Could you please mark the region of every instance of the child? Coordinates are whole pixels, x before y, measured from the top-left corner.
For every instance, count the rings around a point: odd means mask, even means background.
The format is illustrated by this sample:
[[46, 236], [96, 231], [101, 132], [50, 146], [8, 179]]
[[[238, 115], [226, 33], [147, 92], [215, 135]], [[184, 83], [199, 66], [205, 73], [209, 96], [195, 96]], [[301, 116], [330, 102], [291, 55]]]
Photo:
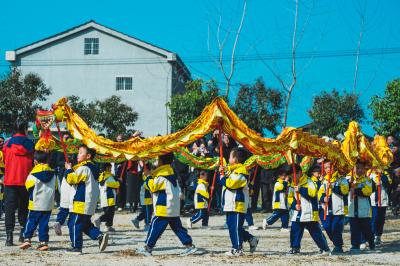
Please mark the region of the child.
[[[136, 218], [131, 221], [135, 227], [135, 228], [139, 229], [139, 222], [143, 220], [145, 221], [145, 226], [143, 231], [148, 232], [153, 212], [153, 207], [152, 196], [148, 188], [145, 183], [146, 177], [144, 174], [142, 178], [143, 182], [143, 183], [141, 187], [140, 194], [141, 211], [140, 213]], [[148, 167], [150, 166], [149, 164]]]
[[[325, 238], [324, 237], [319, 224], [317, 191], [316, 184], [307, 176], [302, 174], [301, 167], [297, 164], [295, 164], [295, 171], [291, 171], [293, 181], [289, 190], [288, 202], [293, 211], [290, 235], [290, 240], [291, 250], [286, 254], [291, 255], [295, 255], [300, 254], [301, 242], [305, 228], [307, 229], [320, 250], [321, 255], [330, 251]], [[294, 183], [294, 174], [296, 174], [297, 179], [297, 183]]]
[[118, 181], [117, 182], [111, 172], [111, 163], [104, 163], [103, 166], [104, 171], [100, 175], [99, 179], [100, 199], [100, 204], [103, 209], [104, 213], [97, 219], [94, 222], [97, 228], [101, 228], [100, 227], [101, 222], [105, 222], [107, 228], [107, 232], [115, 232], [115, 229], [111, 226], [113, 226], [113, 222], [115, 211], [116, 195], [116, 191], [120, 185]]
[[289, 176], [288, 176], [291, 171], [291, 166], [286, 164], [281, 166], [277, 169], [278, 178], [274, 186], [273, 198], [273, 202], [272, 206], [273, 212], [271, 216], [267, 219], [263, 219], [263, 224], [262, 226], [264, 230], [269, 226], [273, 224], [280, 218], [282, 224], [281, 231], [285, 231], [288, 232], [289, 214], [287, 203], [287, 193]]
[[64, 172], [64, 175], [61, 182], [60, 191], [60, 204], [59, 211], [56, 218], [56, 222], [53, 225], [56, 235], [62, 235], [61, 225], [65, 225], [64, 224], [67, 219], [69, 214], [70, 200], [70, 196], [71, 186], [66, 180], [66, 172]]
[[[326, 218], [324, 220], [324, 209], [323, 209], [321, 221], [326, 233], [335, 246], [331, 253], [334, 254], [343, 254], [343, 237], [342, 237], [344, 226], [344, 217], [348, 212], [348, 203], [349, 183], [345, 177], [340, 177], [338, 171], [335, 171], [330, 178], [330, 185], [329, 190], [327, 193], [329, 175], [328, 173], [318, 192], [318, 197], [323, 207], [328, 203]], [[324, 165], [324, 169], [329, 173], [331, 170], [332, 165], [330, 161], [325, 160]]]
[[163, 233], [168, 225], [169, 225], [185, 247], [185, 250], [179, 255], [184, 256], [194, 253], [198, 250], [192, 243], [192, 239], [188, 234], [186, 229], [182, 225], [180, 218], [180, 197], [181, 191], [179, 187], [177, 177], [171, 165], [173, 161], [173, 153], [163, 155], [159, 156], [158, 163], [158, 167], [153, 171], [151, 177], [148, 169], [144, 169], [144, 173], [147, 177], [145, 182], [153, 197], [153, 202], [155, 213], [150, 226], [144, 248], [137, 249], [137, 252], [146, 256], [151, 256], [154, 247], [158, 239]]
[[[242, 148], [233, 148], [230, 154], [229, 161], [229, 165], [225, 174], [221, 174], [219, 182], [223, 187], [223, 209], [226, 214], [226, 219], [232, 244], [232, 248], [225, 254], [229, 256], [239, 256], [243, 255], [243, 249], [242, 245], [244, 241], [249, 242], [250, 246], [250, 252], [252, 253], [256, 250], [259, 240], [248, 232], [243, 227], [244, 221], [247, 210], [249, 199], [248, 176], [248, 172], [242, 163], [246, 160], [246, 151]], [[220, 166], [220, 172], [224, 171], [226, 167]]]
[[52, 209], [54, 204], [55, 188], [55, 172], [48, 164], [50, 158], [49, 154], [41, 151], [36, 151], [34, 155], [34, 162], [35, 166], [30, 173], [25, 184], [29, 194], [29, 203], [28, 207], [29, 211], [28, 216], [28, 220], [23, 231], [24, 242], [18, 247], [21, 249], [27, 249], [31, 247], [31, 239], [37, 227], [39, 227], [38, 231], [40, 244], [37, 249], [41, 251], [46, 251], [50, 248], [48, 247], [49, 235], [48, 233], [49, 229], [48, 225]]
[[192, 228], [192, 224], [194, 224], [201, 220], [202, 220], [202, 227], [207, 229], [208, 225], [209, 216], [208, 211], [208, 206], [209, 194], [208, 190], [207, 173], [204, 171], [200, 171], [200, 173], [195, 191], [194, 197], [194, 201], [196, 212], [192, 217], [187, 220], [187, 224], [188, 228]]
[[[381, 238], [385, 222], [386, 210], [388, 206], [389, 202], [389, 190], [392, 183], [392, 180], [387, 172], [381, 173], [380, 176], [377, 172], [371, 174], [370, 177], [373, 182], [373, 192], [370, 197], [371, 201], [372, 209], [372, 220], [371, 218], [372, 231], [375, 237], [375, 245], [377, 246], [382, 244]], [[378, 186], [380, 186], [380, 199], [378, 196]]]
[[66, 181], [72, 186], [70, 192], [70, 203], [69, 212], [70, 210], [68, 224], [72, 248], [67, 251], [72, 254], [81, 254], [83, 242], [82, 234], [85, 233], [93, 240], [98, 240], [100, 251], [104, 251], [108, 242], [108, 234], [100, 232], [100, 230], [92, 224], [91, 219], [92, 216], [95, 212], [99, 195], [98, 179], [99, 177], [99, 170], [92, 161], [95, 155], [95, 151], [89, 148], [85, 145], [81, 145], [78, 150], [77, 161], [79, 163], [72, 168], [71, 163], [65, 163], [66, 173]]
[[351, 189], [348, 197], [349, 207], [349, 211], [348, 215], [350, 224], [351, 240], [351, 246], [350, 252], [356, 254], [360, 253], [360, 246], [363, 235], [368, 243], [371, 250], [375, 250], [374, 238], [371, 227], [371, 214], [370, 197], [372, 193], [372, 183], [366, 175], [367, 171], [365, 162], [358, 160], [355, 169], [355, 176], [351, 177], [350, 184]]

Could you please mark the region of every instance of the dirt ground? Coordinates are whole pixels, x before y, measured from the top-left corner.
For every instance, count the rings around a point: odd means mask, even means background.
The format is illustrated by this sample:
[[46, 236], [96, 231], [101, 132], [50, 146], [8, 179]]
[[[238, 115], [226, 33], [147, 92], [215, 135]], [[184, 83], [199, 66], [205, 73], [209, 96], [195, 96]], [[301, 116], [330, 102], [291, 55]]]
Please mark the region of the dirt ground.
[[[386, 223], [382, 247], [373, 252], [366, 251], [359, 255], [349, 255], [347, 251], [350, 247], [350, 236], [347, 225], [344, 234], [346, 255], [340, 256], [318, 255], [318, 250], [307, 232], [305, 233], [302, 243], [302, 254], [298, 256], [289, 256], [285, 255], [289, 248], [289, 232], [279, 232], [279, 222], [266, 231], [260, 230], [250, 232], [261, 239], [257, 251], [253, 254], [246, 253], [244, 257], [226, 257], [223, 253], [229, 249], [230, 245], [228, 231], [223, 229], [224, 216], [211, 216], [209, 229], [201, 229], [197, 224], [189, 232], [199, 250], [196, 254], [185, 257], [176, 256], [182, 249], [180, 242], [171, 230], [167, 230], [158, 242], [152, 257], [145, 257], [135, 253], [136, 248], [143, 246], [146, 235], [143, 231], [134, 229], [130, 221], [133, 215], [128, 213], [116, 213], [115, 220], [116, 231], [110, 238], [109, 247], [101, 254], [98, 249], [98, 242], [84, 237], [83, 255], [71, 255], [64, 252], [69, 246], [68, 228], [63, 226], [63, 236], [56, 236], [51, 227], [50, 234], [50, 250], [46, 252], [35, 251], [37, 237], [33, 238], [33, 248], [25, 251], [18, 250], [18, 246], [8, 247], [4, 246], [5, 239], [4, 220], [0, 220], [0, 265], [134, 265], [223, 265], [227, 264], [244, 265], [265, 265], [266, 263], [276, 265], [340, 265], [344, 264], [351, 265], [399, 265], [400, 257], [400, 220], [390, 216]], [[254, 214], [255, 224], [260, 225], [265, 214]], [[248, 251], [248, 246], [245, 242], [245, 251]], [[181, 217], [184, 224], [187, 218]], [[56, 217], [52, 216], [51, 225]], [[13, 240], [18, 240], [16, 233]]]

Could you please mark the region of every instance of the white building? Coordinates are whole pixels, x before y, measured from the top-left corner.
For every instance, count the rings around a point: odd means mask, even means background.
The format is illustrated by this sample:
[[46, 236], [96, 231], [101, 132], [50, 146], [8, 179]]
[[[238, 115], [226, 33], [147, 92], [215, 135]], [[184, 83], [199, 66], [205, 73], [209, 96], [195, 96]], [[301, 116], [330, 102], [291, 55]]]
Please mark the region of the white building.
[[76, 95], [86, 100], [103, 99], [113, 95], [118, 95], [140, 115], [134, 128], [143, 131], [146, 136], [170, 133], [169, 114], [166, 104], [170, 99], [171, 95], [184, 89], [184, 82], [190, 79], [190, 73], [177, 54], [127, 35], [99, 24], [93, 20], [83, 24], [47, 38], [6, 53], [6, 60], [21, 70], [23, 74], [31, 72], [38, 74], [44, 81], [46, 85], [51, 87], [52, 91], [48, 104], [53, 103], [58, 99], [65, 96]]

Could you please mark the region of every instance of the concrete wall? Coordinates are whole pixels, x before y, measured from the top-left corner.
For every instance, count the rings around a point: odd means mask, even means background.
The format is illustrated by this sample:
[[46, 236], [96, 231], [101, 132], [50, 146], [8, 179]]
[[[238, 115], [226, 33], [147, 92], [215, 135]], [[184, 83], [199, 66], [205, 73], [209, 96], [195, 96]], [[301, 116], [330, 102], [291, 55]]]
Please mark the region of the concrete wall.
[[[172, 64], [166, 61], [164, 57], [94, 29], [89, 29], [41, 48], [22, 54], [17, 57], [16, 65], [20, 68], [23, 73], [36, 72], [52, 90], [52, 95], [48, 104], [55, 102], [60, 97], [72, 95], [77, 95], [87, 100], [103, 99], [112, 95], [118, 95], [122, 97], [123, 102], [131, 106], [139, 114], [139, 118], [135, 125], [135, 129], [143, 131], [146, 137], [158, 134], [167, 134], [170, 130], [165, 103], [170, 100], [173, 85], [181, 89], [181, 85], [174, 85], [172, 79]], [[99, 38], [99, 55], [84, 55], [84, 38]], [[116, 76], [131, 76], [133, 80], [133, 91], [116, 91]]]

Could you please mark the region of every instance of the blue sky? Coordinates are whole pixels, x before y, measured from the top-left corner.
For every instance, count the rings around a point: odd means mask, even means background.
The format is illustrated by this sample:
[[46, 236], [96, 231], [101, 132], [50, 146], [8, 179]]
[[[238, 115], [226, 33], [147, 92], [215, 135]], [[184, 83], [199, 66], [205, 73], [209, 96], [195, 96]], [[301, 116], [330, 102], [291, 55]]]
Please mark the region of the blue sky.
[[[208, 60], [210, 55], [217, 56], [216, 27], [221, 16], [221, 39], [225, 35], [225, 30], [232, 31], [227, 40], [225, 54], [230, 56], [235, 32], [239, 24], [244, 0], [217, 0], [125, 1], [78, 1], [74, 0], [66, 1], [10, 1], [2, 2], [2, 14], [0, 18], [0, 71], [7, 71], [7, 64], [4, 60], [4, 52], [25, 45], [93, 19], [100, 23], [179, 54], [191, 70], [193, 78], [216, 79], [224, 89], [224, 78], [215, 62], [194, 62], [194, 59], [203, 58]], [[400, 8], [400, 1], [392, 0], [336, 0], [300, 1], [298, 28], [298, 36], [302, 36], [298, 44], [298, 53], [319, 52], [325, 55], [327, 51], [341, 52], [356, 50], [360, 29], [360, 10], [364, 10], [365, 24], [361, 46], [361, 50], [388, 48], [400, 48], [400, 29], [398, 15]], [[241, 56], [259, 59], [258, 55], [277, 56], [290, 52], [294, 17], [294, 0], [248, 0], [246, 14], [236, 53]], [[312, 103], [312, 97], [324, 90], [338, 89], [352, 91], [355, 68], [355, 56], [334, 56], [297, 59], [298, 82], [295, 88], [289, 112], [288, 126], [300, 126], [310, 122], [307, 112]], [[361, 102], [369, 121], [372, 117], [367, 106], [372, 95], [382, 95], [387, 82], [400, 76], [400, 53], [361, 56], [359, 60], [359, 73], [356, 91], [361, 97]], [[268, 86], [280, 88], [280, 83], [267, 68], [262, 60], [246, 60], [237, 63], [232, 82], [231, 99], [238, 90], [237, 84], [253, 82], [257, 77], [262, 77]], [[278, 58], [265, 61], [282, 77], [290, 83], [290, 60]], [[362, 129], [371, 136], [374, 130], [365, 122]]]

